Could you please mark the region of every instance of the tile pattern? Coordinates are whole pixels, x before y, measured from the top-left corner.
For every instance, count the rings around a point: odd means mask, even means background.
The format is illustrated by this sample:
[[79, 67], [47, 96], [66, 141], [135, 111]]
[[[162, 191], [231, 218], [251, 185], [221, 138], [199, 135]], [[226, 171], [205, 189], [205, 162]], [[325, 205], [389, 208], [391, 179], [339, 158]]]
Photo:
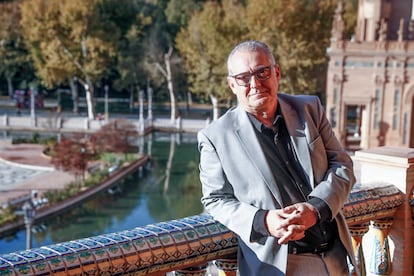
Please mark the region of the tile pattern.
[[7, 191], [11, 189], [15, 189], [22, 184], [23, 184], [28, 180], [33, 178], [46, 172], [46, 169], [37, 168], [33, 166], [32, 167], [26, 166], [18, 166], [0, 159], [0, 190]]
[[344, 206], [343, 211], [349, 226], [361, 224], [368, 222], [371, 220], [376, 220], [380, 218], [392, 217], [398, 207], [404, 203], [404, 194], [396, 187], [393, 185], [379, 184], [377, 185], [370, 185], [369, 187], [359, 186], [355, 187], [350, 194]]
[[129, 230], [61, 243], [4, 255], [0, 255], [0, 275], [83, 275], [124, 275], [128, 274], [143, 275], [157, 271], [169, 271], [216, 259], [219, 253], [234, 253], [237, 249], [237, 240], [234, 234], [222, 225], [215, 221], [207, 214], [149, 225]]

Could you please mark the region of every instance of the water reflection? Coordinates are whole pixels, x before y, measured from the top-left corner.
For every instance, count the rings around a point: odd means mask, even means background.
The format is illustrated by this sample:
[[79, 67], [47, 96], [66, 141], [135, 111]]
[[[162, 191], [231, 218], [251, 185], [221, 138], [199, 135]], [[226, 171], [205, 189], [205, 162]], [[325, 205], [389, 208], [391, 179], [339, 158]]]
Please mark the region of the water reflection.
[[[201, 192], [198, 176], [198, 154], [195, 134], [177, 134], [155, 133], [139, 141], [140, 149], [151, 153], [152, 158], [150, 169], [136, 172], [124, 179], [112, 193], [103, 193], [98, 195], [91, 200], [77, 207], [66, 213], [45, 221], [34, 224], [33, 247], [62, 242], [96, 235], [124, 230], [157, 222], [194, 215], [202, 212], [202, 206], [200, 202]], [[0, 254], [8, 253], [25, 249], [25, 233], [23, 229], [12, 236], [0, 238]]]

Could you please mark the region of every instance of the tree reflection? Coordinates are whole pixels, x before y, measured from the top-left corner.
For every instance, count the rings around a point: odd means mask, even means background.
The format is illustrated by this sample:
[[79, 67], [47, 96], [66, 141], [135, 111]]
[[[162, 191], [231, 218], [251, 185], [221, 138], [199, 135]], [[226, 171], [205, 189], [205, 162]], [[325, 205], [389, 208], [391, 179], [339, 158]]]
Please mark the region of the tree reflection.
[[[201, 192], [201, 186], [198, 175], [198, 153], [196, 143], [183, 143], [177, 144], [176, 135], [171, 135], [170, 138], [168, 159], [164, 160], [156, 158], [159, 162], [154, 165], [154, 169], [160, 171], [165, 168], [164, 186], [160, 188], [161, 182], [158, 182], [158, 187], [153, 187], [151, 192], [148, 195], [148, 210], [156, 221], [164, 221], [173, 218], [181, 218], [201, 213], [203, 209], [200, 202]], [[157, 155], [159, 150], [167, 151], [167, 144], [158, 142], [157, 141], [153, 149], [153, 154]], [[177, 158], [173, 158], [176, 153]]]
[[165, 193], [167, 193], [169, 185], [171, 173], [172, 162], [174, 157], [176, 141], [175, 138], [176, 137], [175, 134], [171, 134], [170, 137], [170, 148], [169, 152], [168, 159], [165, 171], [164, 192]]
[[[150, 170], [144, 170], [141, 175], [138, 171], [126, 178], [120, 185], [119, 192], [114, 194], [102, 193], [98, 195], [79, 206], [69, 211], [44, 221], [36, 222], [35, 226], [46, 225], [45, 229], [34, 234], [34, 247], [82, 238], [129, 229], [157, 222], [176, 219], [200, 214], [203, 210], [200, 200], [201, 194], [201, 186], [198, 176], [198, 163], [199, 157], [195, 137], [185, 140], [175, 135], [175, 142], [171, 146], [172, 136], [164, 134], [161, 139], [157, 140], [157, 135], [152, 135], [151, 140], [147, 140], [148, 146], [150, 145], [152, 166]], [[24, 234], [19, 233], [0, 239], [0, 252], [4, 253], [7, 246], [7, 253], [24, 249]], [[168, 191], [164, 193], [165, 176], [167, 167], [169, 167]], [[173, 145], [174, 151], [170, 150]]]

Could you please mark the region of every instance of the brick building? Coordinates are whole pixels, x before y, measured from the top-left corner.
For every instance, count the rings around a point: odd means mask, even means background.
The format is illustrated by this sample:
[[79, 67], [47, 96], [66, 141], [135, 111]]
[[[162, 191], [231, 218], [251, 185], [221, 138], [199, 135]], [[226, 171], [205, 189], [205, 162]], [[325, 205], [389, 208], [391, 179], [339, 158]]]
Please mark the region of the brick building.
[[354, 36], [348, 40], [344, 40], [343, 4], [341, 0], [334, 16], [330, 47], [326, 50], [330, 60], [328, 69], [327, 82], [327, 95], [326, 110], [336, 133], [345, 147], [357, 149], [365, 149], [384, 145], [393, 146], [414, 147], [414, 0], [359, 0], [357, 23]]

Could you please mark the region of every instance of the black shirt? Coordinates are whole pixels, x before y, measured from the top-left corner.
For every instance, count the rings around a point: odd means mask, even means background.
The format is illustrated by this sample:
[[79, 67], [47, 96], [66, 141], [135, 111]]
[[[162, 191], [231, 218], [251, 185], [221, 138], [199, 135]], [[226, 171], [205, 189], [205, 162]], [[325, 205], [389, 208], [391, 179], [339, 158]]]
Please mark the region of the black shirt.
[[[259, 121], [252, 115], [247, 113], [254, 127], [258, 139], [275, 179], [275, 184], [279, 190], [283, 203], [283, 207], [299, 202], [307, 202], [313, 205], [318, 210], [319, 219], [316, 225], [305, 231], [305, 237], [301, 240], [289, 243], [304, 247], [316, 247], [321, 244], [328, 243], [338, 236], [335, 222], [331, 220], [331, 211], [327, 204], [319, 198], [309, 198], [308, 196], [312, 189], [307, 181], [304, 171], [300, 163], [287, 129], [282, 115], [278, 109], [272, 128], [267, 127]], [[267, 211], [261, 210], [256, 214], [254, 227], [255, 231], [264, 234], [269, 235], [264, 224], [264, 218]]]

